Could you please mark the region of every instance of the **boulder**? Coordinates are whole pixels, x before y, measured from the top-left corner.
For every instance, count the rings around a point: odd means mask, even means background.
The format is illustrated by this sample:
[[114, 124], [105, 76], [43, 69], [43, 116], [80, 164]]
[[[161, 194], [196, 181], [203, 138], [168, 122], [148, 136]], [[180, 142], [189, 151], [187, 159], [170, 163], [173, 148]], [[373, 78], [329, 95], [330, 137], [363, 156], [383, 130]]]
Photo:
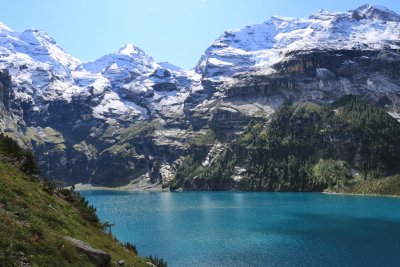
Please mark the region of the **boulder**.
[[92, 261], [96, 266], [104, 266], [108, 265], [111, 259], [111, 255], [105, 252], [93, 248], [88, 244], [80, 240], [72, 238], [72, 237], [65, 236], [64, 239], [71, 243], [74, 246], [80, 251], [87, 255]]

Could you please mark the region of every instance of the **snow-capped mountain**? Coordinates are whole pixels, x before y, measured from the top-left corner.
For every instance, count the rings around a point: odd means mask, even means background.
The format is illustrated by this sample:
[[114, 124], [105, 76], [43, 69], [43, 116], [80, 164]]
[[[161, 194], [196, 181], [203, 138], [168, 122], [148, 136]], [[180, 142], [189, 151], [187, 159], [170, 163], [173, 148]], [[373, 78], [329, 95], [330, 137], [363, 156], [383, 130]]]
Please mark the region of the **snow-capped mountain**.
[[208, 48], [196, 68], [207, 77], [230, 76], [236, 72], [252, 70], [259, 71], [267, 74], [275, 72], [274, 65], [282, 60], [291, 52], [305, 50], [367, 50], [400, 49], [400, 16], [394, 12], [384, 7], [369, 5], [364, 5], [354, 10], [346, 12], [330, 12], [321, 10], [307, 18], [291, 18], [275, 16], [261, 24], [252, 25], [240, 30], [228, 30]]
[[140, 114], [142, 119], [147, 118], [151, 115], [157, 116], [158, 113], [164, 113], [166, 104], [173, 106], [182, 106], [185, 97], [193, 81], [190, 78], [189, 72], [175, 68], [169, 69], [162, 66], [149, 56], [142, 50], [132, 44], [127, 44], [115, 53], [106, 55], [92, 62], [85, 62], [76, 67], [72, 72], [72, 76], [76, 84], [80, 86], [93, 88], [97, 92], [101, 92], [105, 89], [110, 89], [109, 95], [98, 106], [94, 108], [94, 115], [98, 118], [105, 118], [109, 112], [114, 112], [118, 115], [124, 114], [129, 110], [133, 110]]
[[[260, 110], [269, 114], [281, 103], [282, 97], [302, 101], [309, 100], [327, 102], [332, 101], [342, 95], [349, 94], [362, 95], [376, 101], [385, 96], [389, 97], [393, 102], [398, 104], [399, 83], [396, 75], [381, 75], [384, 69], [395, 68], [400, 56], [397, 52], [400, 47], [400, 24], [399, 15], [383, 6], [364, 5], [356, 9], [346, 12], [330, 12], [321, 10], [307, 18], [287, 18], [275, 16], [261, 24], [251, 25], [239, 30], [228, 30], [207, 49], [196, 67], [196, 71], [202, 75], [204, 85], [207, 80], [217, 92], [206, 101], [196, 101], [197, 113], [209, 120], [213, 118], [212, 111], [216, 106], [214, 102], [234, 110], [237, 116], [242, 115], [248, 117]], [[391, 108], [392, 115], [400, 117], [394, 103]], [[241, 102], [234, 99], [240, 96]], [[243, 119], [244, 124], [249, 120]]]
[[[400, 15], [384, 7], [365, 5], [347, 12], [330, 12], [321, 10], [307, 18], [287, 18], [275, 16], [261, 24], [251, 25], [239, 30], [228, 30], [208, 48], [193, 70], [184, 70], [166, 62], [159, 63], [135, 45], [128, 44], [117, 51], [90, 62], [82, 62], [62, 50], [49, 35], [37, 30], [27, 30], [20, 34], [0, 23], [0, 68], [3, 72], [0, 79], [5, 110], [0, 111], [6, 123], [0, 123], [1, 130], [20, 137], [34, 149], [41, 168], [46, 175], [63, 179], [68, 183], [77, 181], [104, 184], [120, 184], [138, 178], [155, 182], [173, 179], [176, 166], [189, 151], [195, 149], [201, 155], [205, 154], [208, 164], [224, 142], [235, 137], [253, 120], [266, 120], [283, 101], [330, 103], [344, 95], [358, 95], [385, 107], [392, 116], [400, 118]], [[194, 148], [191, 144], [210, 130], [217, 136], [214, 146]], [[11, 80], [7, 80], [7, 71]]]
[[25, 101], [33, 101], [34, 96], [40, 96], [44, 98], [52, 97], [50, 91], [55, 91], [63, 95], [73, 94], [77, 90], [71, 78], [71, 70], [75, 68], [81, 62], [66, 53], [56, 45], [55, 41], [45, 33], [37, 30], [29, 30], [19, 33], [13, 31], [2, 23], [0, 26], [0, 69], [7, 69], [13, 78], [13, 82], [17, 85], [24, 85], [20, 90], [16, 89], [16, 96]]

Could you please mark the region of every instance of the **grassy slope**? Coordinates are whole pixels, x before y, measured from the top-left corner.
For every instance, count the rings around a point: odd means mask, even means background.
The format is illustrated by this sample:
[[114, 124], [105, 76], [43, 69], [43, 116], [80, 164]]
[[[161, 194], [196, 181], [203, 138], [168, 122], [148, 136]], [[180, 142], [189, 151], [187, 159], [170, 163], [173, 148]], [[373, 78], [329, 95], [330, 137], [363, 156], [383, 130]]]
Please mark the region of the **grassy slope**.
[[[379, 179], [370, 179], [363, 181], [361, 181], [353, 185], [341, 188], [335, 191], [339, 193], [352, 194], [378, 195], [396, 196], [400, 196], [400, 175], [391, 176]], [[332, 190], [328, 190], [328, 192], [333, 192]]]
[[92, 264], [87, 257], [61, 238], [63, 236], [70, 236], [85, 241], [93, 247], [112, 254], [111, 266], [116, 265], [114, 261], [123, 259], [127, 266], [148, 266], [143, 259], [139, 258], [131, 251], [116, 241], [114, 237], [103, 232], [101, 228], [84, 219], [81, 213], [70, 203], [55, 195], [51, 195], [44, 191], [42, 185], [33, 177], [22, 172], [17, 168], [8, 163], [0, 162], [0, 266], [19, 266], [24, 261], [28, 262], [33, 266], [91, 266]]

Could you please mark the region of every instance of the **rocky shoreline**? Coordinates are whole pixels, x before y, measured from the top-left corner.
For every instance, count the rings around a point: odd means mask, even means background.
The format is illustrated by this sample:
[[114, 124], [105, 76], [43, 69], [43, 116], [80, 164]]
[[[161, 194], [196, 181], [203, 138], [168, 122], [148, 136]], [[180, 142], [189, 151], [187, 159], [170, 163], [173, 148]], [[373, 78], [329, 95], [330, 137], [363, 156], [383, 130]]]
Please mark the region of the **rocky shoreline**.
[[[75, 189], [75, 190], [79, 191], [88, 190], [104, 190], [117, 191], [121, 191], [150, 192], [159, 192], [170, 191], [168, 190], [163, 189], [161, 183], [149, 184], [145, 184], [141, 183], [144, 181], [140, 181], [138, 182], [132, 182], [126, 185], [117, 187], [112, 187], [100, 186], [91, 184], [87, 184], [79, 183], [74, 185]], [[66, 187], [69, 188], [71, 187]]]

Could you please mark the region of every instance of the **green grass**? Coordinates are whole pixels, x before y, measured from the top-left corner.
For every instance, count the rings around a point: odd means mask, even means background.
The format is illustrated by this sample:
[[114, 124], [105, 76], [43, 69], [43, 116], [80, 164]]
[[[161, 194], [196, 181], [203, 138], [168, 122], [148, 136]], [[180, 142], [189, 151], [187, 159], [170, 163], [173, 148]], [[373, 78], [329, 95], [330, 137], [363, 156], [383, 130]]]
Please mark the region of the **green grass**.
[[160, 128], [160, 122], [156, 120], [154, 120], [148, 123], [146, 122], [135, 124], [127, 128], [122, 130], [120, 135], [121, 137], [121, 143], [124, 143], [131, 139], [137, 138], [138, 137], [142, 137], [148, 135], [152, 133], [156, 130]]
[[189, 141], [189, 144], [197, 146], [211, 146], [215, 144], [216, 140], [216, 136], [214, 132], [211, 130], [209, 129], [204, 132], [204, 133], [197, 136], [196, 136]]
[[312, 102], [308, 102], [304, 103], [301, 107], [303, 107], [306, 111], [311, 112], [321, 112], [322, 110], [322, 106]]
[[104, 232], [100, 224], [85, 219], [85, 210], [77, 205], [63, 199], [55, 194], [50, 194], [45, 191], [43, 185], [39, 183], [37, 179], [24, 173], [17, 168], [7, 163], [0, 162], [0, 266], [21, 266], [23, 261], [29, 262], [31, 266], [92, 266], [90, 260], [62, 238], [64, 236], [69, 236], [85, 241], [93, 247], [104, 251], [112, 255], [111, 266], [116, 266], [116, 260], [124, 259], [126, 266], [148, 266], [145, 259], [137, 257], [134, 252], [122, 245], [111, 235]]
[[91, 144], [88, 144], [84, 141], [82, 141], [82, 142], [78, 144], [74, 144], [73, 147], [76, 151], [84, 153], [91, 156], [95, 156], [97, 155], [97, 151], [95, 147]]
[[264, 110], [260, 109], [254, 113], [253, 114], [254, 117], [264, 118], [268, 115], [267, 114]]
[[377, 195], [400, 196], [400, 175], [391, 176], [379, 179], [368, 179], [354, 184], [350, 186], [344, 187], [336, 191], [340, 193], [354, 194]]
[[[118, 131], [118, 135], [120, 138], [117, 142], [100, 153], [101, 154], [109, 153], [113, 155], [122, 155], [126, 157], [140, 157], [140, 154], [137, 153], [135, 144], [137, 144], [142, 140], [149, 136], [156, 130], [160, 128], [160, 121], [154, 120], [149, 123], [146, 122], [135, 124], [127, 128], [122, 129]], [[109, 129], [108, 128], [106, 132], [110, 136]]]
[[25, 133], [26, 138], [36, 141], [39, 145], [43, 145], [49, 143], [50, 143], [54, 144], [54, 148], [59, 151], [64, 151], [66, 148], [65, 141], [63, 135], [59, 132], [49, 127], [41, 128], [28, 127], [26, 132]]

